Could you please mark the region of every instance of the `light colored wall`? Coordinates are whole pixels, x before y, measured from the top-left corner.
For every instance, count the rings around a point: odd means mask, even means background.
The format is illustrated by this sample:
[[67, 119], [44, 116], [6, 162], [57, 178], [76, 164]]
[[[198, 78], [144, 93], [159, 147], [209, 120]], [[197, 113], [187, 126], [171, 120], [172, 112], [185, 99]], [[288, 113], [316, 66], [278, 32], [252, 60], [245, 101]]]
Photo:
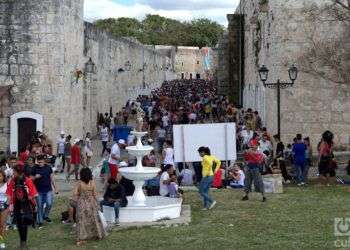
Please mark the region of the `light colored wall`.
[[[6, 102], [2, 109], [3, 118], [0, 115], [0, 150], [5, 149], [9, 145], [10, 131], [10, 116], [21, 111], [31, 111], [43, 115], [43, 131], [55, 141], [61, 129], [73, 136], [82, 138], [87, 131], [96, 132], [96, 126], [97, 112], [109, 112], [110, 107], [114, 108], [112, 113], [118, 112], [128, 99], [135, 98], [138, 94], [150, 92], [150, 88], [159, 87], [164, 80], [170, 80], [176, 78], [172, 72], [161, 70], [161, 66], [173, 60], [131, 39], [114, 39], [108, 34], [83, 21], [83, 10], [84, 0], [53, 0], [49, 1], [31, 0], [5, 0], [0, 2], [0, 32], [2, 39], [0, 46], [0, 86], [13, 85], [11, 93], [15, 102], [10, 103]], [[85, 66], [90, 57], [96, 65], [97, 74], [87, 74], [76, 83], [74, 74], [78, 70], [85, 71]], [[132, 66], [131, 71], [118, 74], [118, 68], [124, 68], [125, 61], [130, 61]], [[144, 61], [147, 65], [145, 72], [145, 81], [147, 88], [143, 90], [143, 72], [139, 71], [142, 67]]]
[[[258, 0], [242, 1], [246, 20], [245, 33], [245, 81], [244, 104], [245, 108], [251, 107], [260, 111], [267, 126], [273, 133], [277, 133], [277, 116], [276, 91], [264, 88], [259, 80], [258, 71], [259, 66], [264, 64], [270, 69], [269, 80], [274, 82], [278, 79], [289, 80], [287, 71], [291, 64], [297, 62], [298, 58], [305, 53], [310, 44], [307, 35], [316, 26], [305, 19], [304, 9], [311, 4], [324, 4], [326, 1], [307, 0], [277, 1], [269, 0], [268, 12], [260, 12]], [[300, 71], [298, 79], [293, 87], [281, 91], [282, 133], [284, 141], [291, 141], [297, 132], [310, 136], [315, 145], [318, 141], [322, 133], [328, 129], [336, 134], [335, 143], [348, 143], [350, 132], [350, 121], [349, 117], [350, 107], [350, 90], [349, 85], [340, 85]], [[342, 28], [339, 23], [323, 24], [316, 25], [319, 38], [325, 39], [334, 37]], [[257, 52], [256, 47], [258, 22], [260, 23], [261, 31], [261, 49]]]

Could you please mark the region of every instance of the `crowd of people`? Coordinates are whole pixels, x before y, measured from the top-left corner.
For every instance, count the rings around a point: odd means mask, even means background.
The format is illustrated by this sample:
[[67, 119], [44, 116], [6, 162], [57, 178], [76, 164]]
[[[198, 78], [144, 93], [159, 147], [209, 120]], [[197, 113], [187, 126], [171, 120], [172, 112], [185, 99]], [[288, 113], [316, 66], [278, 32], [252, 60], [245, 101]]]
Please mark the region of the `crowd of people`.
[[[145, 114], [141, 130], [149, 132], [144, 142], [156, 148], [142, 159], [145, 167], [160, 167], [160, 173], [155, 177], [145, 182], [145, 192], [149, 195], [159, 195], [174, 198], [184, 197], [180, 186], [197, 185], [203, 202], [203, 210], [213, 209], [217, 202], [208, 194], [211, 187], [221, 188], [226, 187], [242, 189], [245, 194], [241, 200], [248, 200], [254, 183], [255, 191], [262, 193], [262, 202], [266, 201], [264, 186], [262, 175], [271, 174], [281, 174], [285, 184], [294, 182], [299, 186], [305, 186], [308, 181], [308, 168], [316, 163], [312, 157], [314, 153], [309, 138], [298, 134], [292, 142], [285, 145], [278, 135], [271, 136], [257, 111], [238, 109], [226, 96], [218, 94], [215, 82], [202, 80], [176, 80], [164, 83], [159, 89], [155, 89], [149, 96], [140, 96], [134, 101], [128, 101], [123, 109], [113, 117], [108, 113], [99, 117], [98, 128], [102, 149], [101, 153], [96, 154], [93, 149], [91, 133], [87, 133], [84, 139], [77, 138], [72, 141], [72, 136], [61, 132], [55, 146], [58, 150], [53, 153], [54, 143], [44, 134], [38, 131], [27, 145], [17, 153], [0, 153], [0, 240], [4, 235], [7, 227], [16, 227], [19, 233], [21, 249], [26, 249], [28, 225], [41, 229], [45, 223], [51, 223], [50, 212], [54, 202], [54, 196], [58, 191], [54, 174], [64, 174], [68, 184], [73, 174], [76, 181], [67, 211], [62, 214], [62, 222], [76, 225], [77, 245], [81, 247], [87, 239], [103, 239], [107, 234], [100, 212], [105, 205], [114, 208], [117, 226], [120, 207], [127, 206], [127, 196], [132, 194], [134, 190], [132, 182], [120, 176], [117, 169], [135, 164], [136, 158], [124, 156], [123, 151], [127, 145], [135, 145], [136, 139], [131, 135], [124, 139], [116, 139], [115, 133], [118, 126], [131, 124], [136, 118], [137, 108], [141, 108]], [[172, 125], [182, 124], [220, 123], [221, 122], [235, 122], [237, 126], [237, 150], [244, 153], [242, 162], [231, 162], [228, 166], [213, 156], [205, 144], [197, 150], [203, 162], [183, 163], [175, 163], [172, 133]], [[317, 148], [318, 154], [319, 175], [322, 183], [328, 185], [335, 176], [336, 163], [333, 159], [333, 134], [329, 131], [325, 131]], [[104, 185], [102, 200], [98, 200], [99, 195], [92, 173], [97, 169]], [[90, 167], [93, 155], [102, 157], [101, 163], [96, 167]]]

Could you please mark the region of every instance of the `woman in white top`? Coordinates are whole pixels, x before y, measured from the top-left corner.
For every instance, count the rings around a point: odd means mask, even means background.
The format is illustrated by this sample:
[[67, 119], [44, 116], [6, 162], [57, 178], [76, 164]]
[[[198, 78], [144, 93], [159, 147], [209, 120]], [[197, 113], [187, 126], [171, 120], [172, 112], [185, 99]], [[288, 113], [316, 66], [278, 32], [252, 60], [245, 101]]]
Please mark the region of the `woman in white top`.
[[[7, 188], [6, 175], [4, 171], [2, 170], [0, 170], [0, 238], [4, 239], [5, 233], [6, 223], [9, 212], [8, 208], [7, 193], [6, 195]], [[0, 247], [5, 248], [4, 243], [2, 243], [1, 245], [0, 243]]]
[[165, 144], [164, 148], [162, 152], [163, 164], [166, 165], [173, 165], [174, 167], [174, 151], [172, 147], [172, 142], [168, 140], [165, 143]]
[[86, 156], [86, 164], [88, 168], [90, 165], [91, 157], [93, 156], [93, 152], [91, 138], [90, 132], [89, 131], [86, 135], [85, 142], [85, 146], [84, 148]]

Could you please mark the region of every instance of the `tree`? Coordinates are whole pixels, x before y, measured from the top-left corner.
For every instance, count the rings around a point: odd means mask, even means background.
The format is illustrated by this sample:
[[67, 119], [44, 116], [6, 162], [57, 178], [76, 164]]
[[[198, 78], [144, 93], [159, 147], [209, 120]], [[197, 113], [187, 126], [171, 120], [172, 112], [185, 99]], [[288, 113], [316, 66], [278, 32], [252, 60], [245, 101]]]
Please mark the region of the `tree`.
[[206, 19], [193, 20], [192, 22], [184, 22], [156, 15], [147, 15], [141, 22], [133, 18], [121, 18], [115, 19], [111, 18], [97, 21], [95, 23], [98, 27], [106, 30], [116, 37], [133, 37], [139, 40], [141, 43], [153, 45], [193, 46], [197, 46], [201, 47], [208, 46], [215, 46], [220, 36], [224, 31], [223, 27], [217, 23]]
[[196, 44], [197, 46], [202, 47], [208, 46], [209, 47], [213, 47], [217, 44], [218, 38], [222, 35], [224, 30], [222, 26], [215, 22], [213, 22], [208, 19], [196, 19], [198, 20], [193, 20], [190, 25], [190, 28], [192, 44]]
[[[311, 45], [308, 49], [306, 53], [302, 55], [299, 59], [301, 70], [305, 72], [339, 84], [350, 84], [350, 0], [332, 0], [330, 3], [322, 6], [313, 5], [306, 9], [305, 10], [309, 23], [313, 23], [314, 25], [310, 31], [309, 40]], [[325, 38], [318, 29], [326, 26], [333, 28], [333, 32], [330, 34], [331, 38]]]
[[133, 18], [123, 18], [125, 17], [116, 19], [112, 18], [101, 20], [96, 21], [95, 24], [98, 27], [106, 30], [116, 37], [133, 37], [137, 39], [141, 42], [142, 42], [146, 41], [144, 36], [142, 23], [140, 23], [137, 19]]

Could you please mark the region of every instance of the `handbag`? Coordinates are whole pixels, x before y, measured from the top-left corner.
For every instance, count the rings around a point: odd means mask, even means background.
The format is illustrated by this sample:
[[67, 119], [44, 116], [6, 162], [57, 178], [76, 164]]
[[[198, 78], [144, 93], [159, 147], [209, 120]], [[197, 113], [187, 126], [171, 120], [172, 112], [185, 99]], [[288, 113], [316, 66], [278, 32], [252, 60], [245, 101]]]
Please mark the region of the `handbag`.
[[98, 211], [101, 222], [104, 229], [106, 229], [108, 225], [107, 226], [107, 222], [102, 212], [100, 211]]

